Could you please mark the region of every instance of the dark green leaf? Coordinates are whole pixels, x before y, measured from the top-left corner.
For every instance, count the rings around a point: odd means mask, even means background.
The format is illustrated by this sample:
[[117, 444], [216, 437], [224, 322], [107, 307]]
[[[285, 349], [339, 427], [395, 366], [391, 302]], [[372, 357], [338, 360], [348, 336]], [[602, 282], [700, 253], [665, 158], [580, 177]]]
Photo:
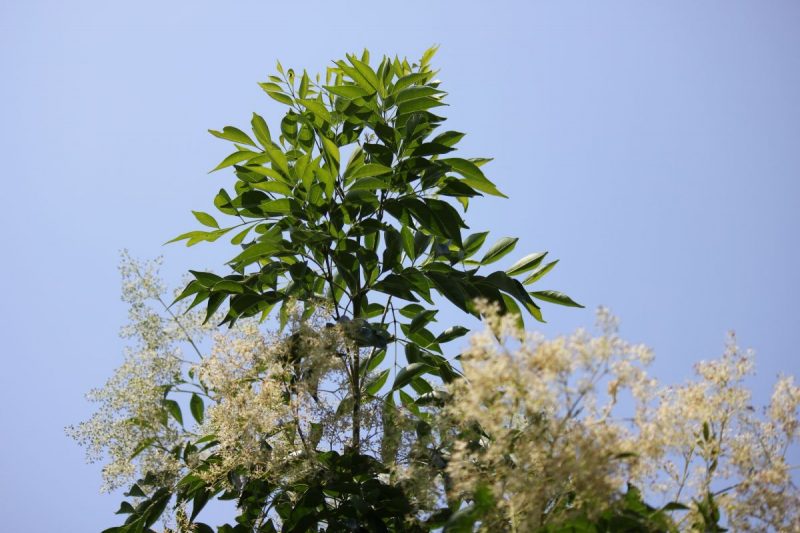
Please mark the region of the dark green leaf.
[[535, 272], [530, 276], [523, 281], [523, 285], [528, 285], [533, 283], [537, 281], [546, 275], [558, 263], [558, 259], [547, 264], [540, 269]]
[[365, 391], [372, 396], [376, 395], [380, 391], [387, 381], [390, 369], [385, 369], [372, 379], [367, 385]]
[[196, 394], [192, 394], [190, 401], [190, 409], [192, 414], [194, 418], [198, 423], [202, 424], [204, 416], [204, 404], [202, 399]]
[[431, 367], [423, 363], [415, 362], [417, 363], [412, 363], [403, 368], [398, 372], [391, 390], [397, 390], [407, 385], [416, 377], [431, 371]]
[[443, 332], [436, 338], [436, 342], [442, 344], [446, 343], [450, 341], [463, 336], [469, 332], [469, 329], [461, 326], [454, 326], [447, 329]]
[[454, 171], [462, 175], [466, 183], [476, 190], [492, 195], [507, 198], [496, 187], [491, 181], [487, 179], [483, 173], [474, 162], [459, 158], [448, 158], [439, 160], [450, 167]]
[[179, 405], [175, 400], [165, 399], [163, 402], [169, 413], [179, 424], [183, 425], [183, 421], [181, 409]]
[[481, 265], [487, 265], [497, 261], [512, 251], [516, 245], [518, 238], [514, 238], [504, 237], [494, 244], [487, 252], [481, 261]]
[[536, 253], [530, 254], [519, 260], [505, 271], [510, 275], [515, 276], [536, 268], [542, 261], [547, 254], [547, 252]]
[[569, 297], [567, 295], [557, 291], [549, 290], [540, 291], [530, 292], [530, 295], [537, 299], [565, 306], [583, 308], [584, 306], [574, 301]]

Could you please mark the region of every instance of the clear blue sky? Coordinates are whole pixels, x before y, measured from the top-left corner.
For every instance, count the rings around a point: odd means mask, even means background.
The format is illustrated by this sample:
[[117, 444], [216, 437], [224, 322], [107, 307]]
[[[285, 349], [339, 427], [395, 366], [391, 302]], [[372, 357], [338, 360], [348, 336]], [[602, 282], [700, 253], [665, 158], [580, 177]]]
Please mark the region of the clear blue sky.
[[116, 336], [126, 311], [119, 299], [118, 250], [126, 247], [141, 259], [165, 254], [167, 278], [175, 282], [188, 267], [218, 267], [231, 251], [222, 243], [191, 248], [160, 243], [195, 226], [189, 210], [210, 208], [213, 191], [232, 182], [228, 174], [205, 174], [226, 154], [227, 146], [206, 133], [207, 128], [247, 124], [252, 110], [274, 119], [277, 107], [257, 87], [279, 59], [285, 65], [317, 71], [346, 52], [362, 49], [416, 57], [431, 43], [442, 44], [435, 62], [449, 96], [449, 127], [466, 132], [463, 154], [496, 158], [486, 170], [510, 199], [475, 202], [469, 220], [473, 228], [521, 238], [519, 252], [548, 250], [562, 261], [542, 287], [564, 290], [587, 306], [586, 310], [546, 308], [548, 333], [592, 324], [594, 306], [607, 304], [621, 317], [625, 336], [656, 348], [655, 374], [668, 382], [686, 378], [694, 361], [720, 354], [726, 330], [735, 328], [742, 344], [757, 349], [759, 374], [752, 384], [763, 401], [778, 371], [798, 373], [800, 173], [800, 7], [796, 1], [544, 2], [306, 2], [236, 1], [5, 1], [0, 4], [0, 147], [3, 186], [0, 326], [4, 340], [0, 376], [0, 515], [4, 530], [36, 533], [97, 531], [113, 524], [118, 498], [98, 495], [99, 469], [83, 464], [83, 451], [63, 435], [63, 427], [90, 415], [84, 392], [103, 383], [121, 359], [122, 341]]

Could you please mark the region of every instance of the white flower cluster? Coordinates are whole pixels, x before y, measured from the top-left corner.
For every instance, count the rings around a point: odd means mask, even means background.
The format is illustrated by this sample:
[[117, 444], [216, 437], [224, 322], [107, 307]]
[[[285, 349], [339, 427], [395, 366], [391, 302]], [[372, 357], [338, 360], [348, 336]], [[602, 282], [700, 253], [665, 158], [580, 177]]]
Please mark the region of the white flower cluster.
[[[789, 377], [780, 379], [765, 415], [758, 417], [742, 380], [752, 373], [753, 353], [739, 350], [732, 337], [722, 358], [696, 365], [697, 380], [679, 386], [661, 387], [644, 372], [653, 355], [645, 346], [626, 343], [617, 336], [616, 321], [602, 308], [598, 314], [602, 335], [594, 338], [583, 331], [552, 340], [518, 330], [513, 317], [500, 317], [493, 308], [484, 308], [488, 330], [474, 336], [462, 360], [465, 379], [451, 386], [452, 401], [445, 411], [447, 424], [460, 424], [463, 429], [476, 422], [484, 433], [479, 439], [466, 431], [457, 439], [447, 469], [456, 492], [470, 494], [488, 485], [498, 505], [496, 514], [482, 525], [488, 530], [505, 523], [520, 531], [557, 523], [577, 511], [591, 516], [615, 504], [614, 494], [623, 494], [627, 482], [642, 488], [647, 497], [686, 503], [691, 511], [674, 516], [677, 528], [690, 531], [697, 522], [700, 502], [711, 493], [721, 510], [724, 522], [736, 531], [800, 531], [800, 495], [792, 480], [786, 454], [797, 443], [800, 390]], [[616, 400], [626, 390], [636, 407], [633, 416], [623, 416], [623, 403]]]
[[[359, 350], [348, 338], [344, 327], [333, 322], [323, 308], [305, 319], [299, 306], [288, 303], [288, 334], [265, 336], [255, 320], [240, 320], [235, 327], [222, 333], [211, 322], [204, 324], [202, 310], [186, 312], [186, 303], [170, 308], [163, 296], [165, 289], [158, 277], [158, 262], [139, 263], [125, 253], [120, 269], [123, 280], [123, 299], [129, 306], [129, 322], [121, 334], [133, 344], [125, 351], [125, 360], [103, 387], [90, 392], [88, 398], [99, 405], [91, 419], [66, 429], [69, 434], [85, 447], [89, 461], [105, 460], [103, 490], [113, 490], [154, 472], [169, 485], [213, 455], [215, 460], [196, 473], [210, 482], [223, 480], [229, 471], [239, 468], [249, 469], [250, 475], [279, 480], [302, 474], [317, 447], [339, 449], [350, 444], [349, 432], [352, 426], [352, 411], [337, 409], [351, 390], [346, 358]], [[374, 401], [364, 400], [360, 413], [364, 449], [375, 450], [380, 419]], [[203, 424], [195, 424], [189, 414], [189, 398], [195, 396], [204, 404]], [[186, 445], [200, 440], [217, 443], [212, 446], [200, 446], [201, 453], [181, 454]]]
[[180, 468], [170, 451], [176, 445], [182, 442], [183, 430], [175, 420], [167, 417], [163, 402], [166, 391], [181, 379], [184, 360], [183, 344], [187, 339], [190, 331], [196, 334], [202, 329], [200, 313], [183, 314], [179, 308], [169, 321], [150, 305], [161, 300], [164, 289], [157, 276], [159, 262], [139, 263], [124, 252], [120, 269], [123, 280], [122, 298], [130, 306], [129, 325], [123, 328], [122, 336], [133, 340], [133, 345], [125, 350], [124, 362], [102, 388], [93, 390], [87, 395], [90, 400], [99, 404], [98, 411], [87, 421], [67, 428], [67, 432], [85, 447], [89, 461], [97, 461], [106, 456], [106, 464], [103, 470], [104, 490], [114, 490], [148, 471], [177, 474]]

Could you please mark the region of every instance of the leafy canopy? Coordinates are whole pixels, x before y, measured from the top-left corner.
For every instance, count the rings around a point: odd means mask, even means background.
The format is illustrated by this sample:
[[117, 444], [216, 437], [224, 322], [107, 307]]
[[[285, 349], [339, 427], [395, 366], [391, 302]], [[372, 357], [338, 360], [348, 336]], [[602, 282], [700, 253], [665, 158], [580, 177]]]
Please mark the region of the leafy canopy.
[[233, 144], [235, 148], [213, 171], [232, 168], [237, 179], [232, 192], [221, 189], [213, 202], [219, 212], [237, 218], [237, 222], [223, 228], [210, 213], [193, 212], [199, 222], [210, 229], [187, 232], [173, 240], [185, 240], [189, 246], [233, 233], [231, 243], [242, 248], [228, 263], [233, 273], [223, 276], [198, 271], [178, 299], [193, 297], [192, 307], [205, 302], [209, 319], [226, 301], [229, 306], [222, 322], [230, 324], [243, 317], [266, 316], [279, 305], [281, 321], [285, 324], [287, 300], [300, 300], [309, 314], [320, 304], [330, 305], [337, 320], [362, 320], [363, 344], [384, 348], [391, 337], [388, 325], [400, 327], [413, 354], [408, 362], [426, 364], [425, 369], [448, 381], [455, 372], [441, 356], [441, 345], [468, 332], [459, 325], [436, 335], [428, 329], [438, 313], [433, 299], [437, 293], [463, 311], [478, 316], [472, 302], [479, 298], [499, 303], [502, 310], [522, 315], [521, 308], [542, 321], [538, 300], [569, 306], [581, 306], [564, 294], [552, 290], [529, 291], [527, 287], [542, 278], [558, 261], [545, 262], [546, 252], [527, 254], [506, 270], [485, 272], [485, 268], [513, 252], [518, 238], [502, 237], [479, 256], [489, 232], [463, 233], [468, 227], [463, 217], [472, 198], [484, 195], [504, 196], [480, 169], [489, 159], [452, 156], [464, 133], [438, 130], [446, 119], [438, 114], [446, 95], [429, 64], [437, 48], [430, 48], [417, 63], [385, 57], [373, 69], [367, 50], [359, 57], [349, 55], [326, 70], [325, 83], [281, 66], [260, 87], [274, 100], [287, 108], [278, 132], [272, 133], [263, 118], [254, 112], [249, 133], [230, 125], [210, 133]]
[[[417, 418], [417, 436], [424, 441], [431, 433], [432, 413], [423, 407], [442, 403], [446, 397], [439, 385], [457, 380], [459, 373], [444, 353], [444, 345], [469, 332], [460, 324], [436, 331], [437, 298], [444, 298], [469, 315], [480, 316], [476, 300], [495, 302], [501, 313], [528, 314], [543, 321], [538, 301], [581, 307], [560, 291], [528, 289], [558, 263], [545, 261], [547, 252], [527, 254], [505, 270], [486, 269], [514, 251], [518, 238], [503, 237], [484, 249], [489, 232], [470, 232], [464, 216], [472, 199], [485, 195], [504, 196], [481, 169], [490, 159], [453, 156], [463, 133], [439, 129], [445, 120], [440, 114], [446, 95], [429, 64], [436, 50], [431, 47], [417, 63], [385, 57], [371, 67], [369, 52], [334, 62], [323, 78], [277, 66], [277, 72], [259, 86], [286, 110], [278, 128], [273, 129], [255, 112], [248, 132], [230, 125], [210, 133], [234, 145], [234, 151], [212, 170], [232, 170], [236, 178], [233, 189], [220, 189], [213, 202], [218, 212], [234, 223], [223, 224], [213, 215], [195, 210], [195, 219], [206, 228], [175, 237], [190, 246], [228, 236], [237, 249], [227, 276], [198, 271], [175, 301], [191, 299], [189, 309], [204, 304], [206, 322], [219, 313], [227, 326], [249, 317], [266, 318], [275, 309], [283, 328], [299, 302], [304, 318], [323, 308], [349, 334], [351, 347], [337, 353], [345, 369], [348, 390], [336, 413], [349, 412], [352, 435], [345, 450], [312, 450], [322, 471], [293, 486], [276, 486], [245, 471], [231, 471], [228, 485], [210, 486], [191, 473], [170, 489], [152, 480], [135, 485], [130, 496], [146, 497], [142, 487], [157, 487], [139, 506], [120, 509], [131, 516], [119, 532], [141, 531], [155, 521], [174, 495], [178, 505], [195, 502], [191, 521], [213, 495], [239, 499], [239, 525], [252, 527], [266, 519], [263, 510], [267, 505], [281, 516], [284, 531], [305, 531], [322, 523], [337, 531], [337, 524], [370, 524], [370, 530], [406, 531], [412, 507], [402, 490], [379, 479], [394, 465], [397, 448], [393, 419], [400, 407]], [[380, 459], [362, 452], [362, 406], [382, 401], [383, 438]], [[390, 344], [403, 344], [406, 362], [389, 382], [390, 369], [380, 367]], [[185, 449], [204, 450], [217, 445], [213, 434], [189, 441]], [[460, 502], [428, 519], [428, 526], [445, 523]], [[445, 464], [441, 452], [430, 448], [424, 452], [434, 459], [430, 466], [441, 473]], [[203, 419], [203, 400], [193, 395], [190, 411], [198, 421]], [[172, 417], [180, 416], [180, 406], [172, 401]], [[298, 353], [294, 362], [300, 369], [304, 354]]]

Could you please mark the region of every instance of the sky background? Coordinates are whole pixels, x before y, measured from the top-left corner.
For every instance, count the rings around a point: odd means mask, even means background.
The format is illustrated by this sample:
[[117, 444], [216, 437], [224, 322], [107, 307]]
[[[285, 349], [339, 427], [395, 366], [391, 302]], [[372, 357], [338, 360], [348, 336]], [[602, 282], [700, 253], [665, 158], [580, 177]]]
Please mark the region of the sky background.
[[231, 173], [206, 173], [229, 152], [228, 146], [205, 132], [228, 125], [247, 126], [252, 110], [274, 122], [280, 109], [256, 84], [273, 71], [276, 58], [286, 66], [320, 72], [334, 59], [366, 47], [374, 53], [418, 57], [431, 43], [442, 45], [434, 61], [448, 96], [447, 127], [467, 132], [458, 155], [495, 157], [485, 171], [511, 199], [485, 199], [473, 203], [467, 218], [473, 231], [491, 230], [493, 237], [520, 236], [518, 250], [501, 267], [530, 251], [549, 250], [561, 263], [538, 287], [562, 290], [587, 306], [582, 310], [546, 306], [544, 331], [553, 334], [593, 324], [593, 309], [603, 303], [621, 318], [623, 336], [656, 349], [655, 375], [668, 383], [689, 378], [694, 361], [720, 355], [727, 330], [736, 330], [740, 344], [757, 350], [756, 398], [763, 403], [778, 372], [798, 373], [800, 185], [800, 3], [794, 1], [546, 2], [309, 2], [140, 0], [136, 2], [0, 0], [0, 149], [3, 198], [0, 325], [3, 341], [0, 380], [0, 507], [4, 530], [36, 533], [97, 531], [115, 524], [119, 497], [99, 495], [99, 465], [85, 465], [82, 451], [62, 429], [91, 415], [83, 393], [103, 383], [121, 361], [124, 342], [117, 337], [127, 312], [119, 297], [118, 259], [122, 247], [141, 259], [165, 256], [164, 277], [174, 285], [187, 268], [218, 268], [233, 254], [226, 241], [189, 248], [161, 243], [197, 225], [189, 210], [211, 210], [213, 193], [233, 182]]

